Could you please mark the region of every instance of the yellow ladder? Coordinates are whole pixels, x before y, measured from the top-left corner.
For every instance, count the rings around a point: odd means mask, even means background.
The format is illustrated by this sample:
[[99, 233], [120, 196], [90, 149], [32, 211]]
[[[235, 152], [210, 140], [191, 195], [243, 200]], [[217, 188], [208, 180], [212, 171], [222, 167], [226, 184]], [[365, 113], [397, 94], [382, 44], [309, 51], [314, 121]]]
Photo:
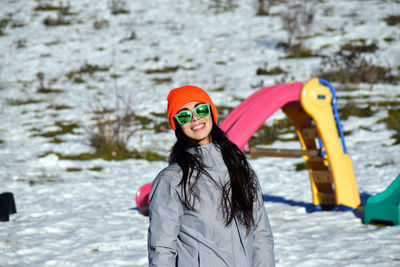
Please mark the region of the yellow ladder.
[[351, 160], [349, 155], [343, 151], [338, 132], [331, 105], [332, 99], [332, 95], [330, 90], [319, 82], [318, 78], [313, 78], [303, 85], [301, 95], [301, 99], [300, 103], [294, 103], [286, 105], [282, 109], [291, 120], [295, 127], [300, 140], [302, 150], [307, 151], [317, 150], [318, 138], [323, 142], [324, 155], [303, 155], [306, 161], [310, 177], [314, 205], [320, 206], [324, 209], [330, 209], [338, 205], [342, 205], [353, 208], [357, 208], [360, 204], [360, 199], [353, 168]]

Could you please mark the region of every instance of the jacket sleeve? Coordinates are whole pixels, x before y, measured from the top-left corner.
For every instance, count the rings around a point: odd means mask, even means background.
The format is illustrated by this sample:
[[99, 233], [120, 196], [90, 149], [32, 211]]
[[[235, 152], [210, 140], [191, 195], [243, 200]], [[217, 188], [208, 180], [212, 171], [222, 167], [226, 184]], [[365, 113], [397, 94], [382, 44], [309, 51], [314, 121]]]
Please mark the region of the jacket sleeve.
[[160, 173], [152, 183], [152, 189], [149, 196], [150, 200], [149, 215], [150, 222], [148, 232], [148, 252], [149, 266], [175, 266], [177, 250], [177, 239], [180, 227], [180, 218], [183, 213], [183, 208], [178, 193], [177, 186], [173, 183], [177, 181], [176, 177], [177, 173], [163, 170]]
[[260, 190], [257, 204], [256, 202], [255, 218], [254, 240], [253, 247], [253, 266], [271, 267], [275, 266], [273, 234], [272, 233], [270, 224], [264, 204], [262, 194]]

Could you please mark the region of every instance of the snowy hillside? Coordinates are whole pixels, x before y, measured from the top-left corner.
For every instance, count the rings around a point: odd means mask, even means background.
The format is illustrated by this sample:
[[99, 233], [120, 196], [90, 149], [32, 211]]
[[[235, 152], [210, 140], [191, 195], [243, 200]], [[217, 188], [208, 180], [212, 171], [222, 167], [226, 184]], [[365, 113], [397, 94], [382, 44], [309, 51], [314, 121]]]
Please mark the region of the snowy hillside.
[[[362, 198], [383, 192], [400, 173], [400, 2], [373, 0], [362, 1], [330, 0], [310, 1], [297, 8], [293, 1], [265, 1], [264, 15], [258, 15], [258, 0], [204, 0], [148, 1], [74, 0], [66, 1], [0, 0], [0, 192], [13, 191], [18, 212], [10, 217], [10, 222], [0, 222], [0, 266], [147, 266], [147, 235], [148, 219], [136, 211], [135, 194], [139, 187], [152, 181], [160, 170], [167, 165], [166, 158], [175, 138], [166, 121], [166, 97], [170, 89], [186, 84], [198, 85], [208, 91], [223, 118], [242, 101], [262, 87], [294, 81], [304, 82], [317, 75], [332, 82], [337, 91], [337, 101], [348, 150], [353, 163], [359, 191]], [[307, 213], [305, 207], [313, 203], [309, 178], [303, 159], [253, 158], [249, 160], [255, 169], [268, 200], [265, 204], [274, 234], [277, 266], [400, 266], [400, 226], [364, 225], [354, 211]], [[100, 152], [92, 141], [101, 117], [111, 121], [129, 111], [130, 116], [125, 154]], [[253, 139], [271, 147], [300, 148], [292, 126], [286, 125], [284, 112], [278, 111], [264, 124], [266, 131], [276, 131], [273, 139], [264, 139], [262, 130]], [[291, 29], [286, 23], [306, 16], [313, 15], [303, 28]], [[115, 160], [125, 155], [125, 160]]]

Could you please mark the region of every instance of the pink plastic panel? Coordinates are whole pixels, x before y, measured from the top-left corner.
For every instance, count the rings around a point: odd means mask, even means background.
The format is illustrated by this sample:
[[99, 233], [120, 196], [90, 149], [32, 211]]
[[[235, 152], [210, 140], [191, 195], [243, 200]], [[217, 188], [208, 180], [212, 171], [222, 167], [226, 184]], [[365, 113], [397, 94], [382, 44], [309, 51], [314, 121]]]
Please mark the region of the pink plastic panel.
[[300, 102], [300, 96], [303, 83], [299, 82], [277, 85], [260, 89], [245, 100], [229, 114], [227, 118], [222, 122], [220, 126], [227, 134], [229, 139], [237, 145], [240, 149], [245, 150], [247, 146], [247, 142], [263, 123], [274, 113], [285, 105], [291, 102]]

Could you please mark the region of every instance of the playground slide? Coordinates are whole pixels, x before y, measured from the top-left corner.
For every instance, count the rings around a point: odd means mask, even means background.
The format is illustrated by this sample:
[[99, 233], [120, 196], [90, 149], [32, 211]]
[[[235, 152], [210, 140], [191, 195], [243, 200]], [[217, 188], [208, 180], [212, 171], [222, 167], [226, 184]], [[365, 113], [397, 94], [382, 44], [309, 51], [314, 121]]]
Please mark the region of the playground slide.
[[256, 102], [257, 102], [259, 97], [268, 92], [275, 89], [280, 87], [282, 85], [275, 85], [263, 88], [262, 88], [258, 90], [246, 99], [239, 104], [224, 120], [220, 125], [220, 127], [226, 131], [230, 131], [229, 130], [235, 123], [242, 113], [246, 112], [247, 109]]
[[400, 174], [389, 186], [385, 191], [374, 196], [369, 197], [366, 202], [365, 207], [364, 220], [362, 221], [366, 224], [373, 222], [387, 222], [392, 223], [395, 225], [400, 225]]
[[136, 202], [138, 209], [139, 212], [145, 216], [148, 216], [149, 214], [149, 207], [150, 203], [149, 196], [150, 190], [151, 192], [152, 183], [146, 183], [146, 184], [140, 187], [136, 194]]
[[220, 126], [227, 134], [229, 139], [237, 145], [240, 149], [245, 150], [247, 146], [248, 141], [254, 133], [272, 114], [285, 105], [291, 102], [299, 102], [301, 91], [303, 84], [299, 82], [288, 84], [282, 84], [261, 89], [252, 95], [244, 101], [228, 115], [228, 117], [222, 122]]

